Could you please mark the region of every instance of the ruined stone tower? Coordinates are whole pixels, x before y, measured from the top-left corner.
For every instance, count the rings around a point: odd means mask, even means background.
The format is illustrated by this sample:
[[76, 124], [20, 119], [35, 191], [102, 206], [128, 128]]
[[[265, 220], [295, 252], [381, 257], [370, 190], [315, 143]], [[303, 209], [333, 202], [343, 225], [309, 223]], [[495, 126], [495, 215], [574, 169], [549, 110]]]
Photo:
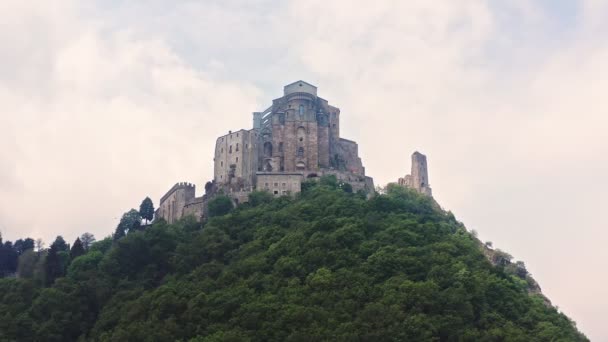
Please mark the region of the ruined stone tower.
[[411, 174], [407, 175], [403, 178], [399, 178], [398, 183], [403, 186], [411, 188], [425, 195], [432, 196], [432, 191], [430, 187], [428, 175], [427, 161], [426, 156], [416, 151], [412, 155]]

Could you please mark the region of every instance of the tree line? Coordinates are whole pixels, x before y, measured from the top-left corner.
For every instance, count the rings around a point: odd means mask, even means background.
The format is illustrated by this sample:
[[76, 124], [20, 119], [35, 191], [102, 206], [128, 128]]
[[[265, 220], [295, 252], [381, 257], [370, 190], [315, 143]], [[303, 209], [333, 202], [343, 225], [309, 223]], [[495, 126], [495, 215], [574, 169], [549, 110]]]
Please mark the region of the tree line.
[[209, 202], [209, 219], [201, 223], [188, 216], [171, 225], [159, 218], [143, 228], [131, 210], [125, 214], [111, 236], [93, 243], [80, 256], [70, 255], [76, 244], [69, 246], [63, 240], [53, 242], [60, 264], [68, 259], [68, 267], [51, 282], [41, 283], [26, 277], [0, 279], [0, 340], [35, 341], [183, 341], [198, 342], [243, 341], [588, 341], [569, 318], [544, 302], [541, 297], [529, 294], [529, 284], [504, 259], [509, 257], [503, 254], [493, 263], [484, 255], [479, 242], [451, 213], [441, 210], [433, 200], [408, 189], [392, 187], [370, 199], [343, 186], [330, 176], [315, 182], [306, 182], [298, 196], [276, 198], [265, 192], [252, 192], [249, 202], [234, 206], [226, 196], [218, 196]]
[[[93, 234], [87, 232], [76, 238], [72, 244], [68, 244], [62, 236], [58, 236], [47, 249], [41, 239], [24, 238], [13, 241], [4, 241], [0, 232], [0, 278], [7, 277], [16, 277], [32, 279], [46, 286], [50, 286], [58, 278], [65, 276], [71, 261], [86, 253], [96, 240]], [[154, 219], [154, 206], [151, 198], [147, 197], [141, 203], [139, 211], [132, 209], [122, 215], [121, 219], [113, 235], [114, 241], [126, 235], [129, 231], [133, 232], [141, 229]]]

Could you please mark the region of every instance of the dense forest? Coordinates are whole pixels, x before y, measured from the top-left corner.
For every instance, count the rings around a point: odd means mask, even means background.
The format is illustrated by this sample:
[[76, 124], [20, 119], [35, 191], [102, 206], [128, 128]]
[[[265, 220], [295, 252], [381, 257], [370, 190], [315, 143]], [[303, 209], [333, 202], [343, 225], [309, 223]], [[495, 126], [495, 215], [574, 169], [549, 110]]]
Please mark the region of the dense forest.
[[140, 225], [151, 214], [148, 206], [127, 212], [111, 237], [95, 242], [91, 236], [81, 236], [70, 246], [59, 236], [48, 249], [30, 239], [0, 243], [3, 277], [0, 281], [0, 341], [381, 341], [588, 341], [566, 316], [529, 291], [531, 279], [521, 264], [515, 266], [508, 261], [491, 263], [484, 254], [484, 247], [451, 213], [441, 210], [432, 199], [401, 187], [389, 187], [385, 193], [370, 199], [329, 177], [317, 182], [307, 182], [297, 198], [283, 197], [275, 199], [263, 192], [252, 193], [250, 202], [234, 208], [226, 197], [219, 196], [209, 204], [210, 219], [202, 224], [189, 217], [171, 225], [161, 220]]

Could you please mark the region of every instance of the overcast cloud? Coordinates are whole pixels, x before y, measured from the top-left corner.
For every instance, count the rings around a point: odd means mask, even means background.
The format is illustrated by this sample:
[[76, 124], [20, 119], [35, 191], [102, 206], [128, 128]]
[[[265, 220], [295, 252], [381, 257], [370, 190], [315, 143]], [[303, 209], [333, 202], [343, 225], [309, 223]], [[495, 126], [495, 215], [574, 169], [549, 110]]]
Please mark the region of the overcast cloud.
[[200, 190], [211, 177], [214, 139], [230, 130], [251, 127], [251, 112], [264, 109], [281, 94], [283, 85], [302, 78], [318, 86], [320, 95], [342, 109], [342, 135], [358, 142], [365, 167], [380, 185], [409, 173], [410, 154], [416, 149], [428, 155], [430, 180], [436, 199], [485, 240], [523, 260], [554, 304], [571, 317], [592, 340], [608, 340], [608, 328], [605, 324], [608, 226], [603, 219], [608, 188], [608, 96], [608, 2], [602, 0], [572, 1], [527, 0], [397, 1], [235, 1], [28, 1], [6, 0], [0, 2], [0, 230], [5, 238], [40, 237], [49, 242], [59, 233], [71, 242], [86, 230], [101, 238], [112, 232], [120, 216], [148, 195], [156, 202], [177, 181], [195, 182]]

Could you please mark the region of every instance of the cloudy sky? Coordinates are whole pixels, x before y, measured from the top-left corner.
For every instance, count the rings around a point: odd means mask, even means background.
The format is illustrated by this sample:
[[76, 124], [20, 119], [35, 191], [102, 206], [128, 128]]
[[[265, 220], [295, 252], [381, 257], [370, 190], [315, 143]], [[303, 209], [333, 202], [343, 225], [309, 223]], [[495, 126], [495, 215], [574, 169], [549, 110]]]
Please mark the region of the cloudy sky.
[[608, 0], [478, 0], [272, 1], [268, 0], [148, 1], [40, 1], [4, 0], [0, 2], [0, 230], [6, 240], [29, 236], [50, 241], [59, 233], [71, 241], [86, 230], [101, 238], [112, 232], [120, 216], [148, 195], [156, 202], [175, 181], [193, 181], [200, 189], [211, 176], [214, 137], [232, 130], [251, 127], [251, 112], [266, 108], [286, 84], [301, 78], [318, 86], [320, 95], [342, 109], [342, 135], [358, 142], [366, 170], [381, 185], [408, 173], [411, 153], [416, 149], [428, 155], [430, 180], [436, 199], [483, 239], [523, 260], [556, 306], [569, 315], [592, 340], [608, 340], [608, 327], [605, 322], [608, 295], [605, 284], [608, 279], [608, 226], [603, 218], [608, 172]]

